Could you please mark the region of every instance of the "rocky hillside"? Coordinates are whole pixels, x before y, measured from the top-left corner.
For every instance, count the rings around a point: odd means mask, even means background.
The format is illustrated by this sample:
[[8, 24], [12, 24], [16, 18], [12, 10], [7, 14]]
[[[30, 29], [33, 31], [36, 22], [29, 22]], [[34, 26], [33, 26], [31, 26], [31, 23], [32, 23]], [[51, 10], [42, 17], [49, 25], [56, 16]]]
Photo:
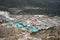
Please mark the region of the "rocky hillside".
[[31, 6], [36, 7], [40, 7], [53, 8], [60, 8], [60, 4], [59, 6], [60, 2], [60, 0], [0, 0], [0, 5], [11, 7], [20, 7]]

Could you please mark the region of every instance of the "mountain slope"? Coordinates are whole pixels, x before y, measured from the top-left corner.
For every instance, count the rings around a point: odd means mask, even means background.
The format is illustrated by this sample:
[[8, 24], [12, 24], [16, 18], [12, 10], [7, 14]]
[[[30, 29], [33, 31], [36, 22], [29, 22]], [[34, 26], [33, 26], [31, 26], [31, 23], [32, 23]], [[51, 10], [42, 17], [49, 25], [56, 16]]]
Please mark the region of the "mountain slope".
[[60, 2], [60, 0], [0, 0], [0, 5], [11, 7], [22, 7], [27, 6], [40, 7], [45, 7], [48, 8], [46, 7], [51, 8], [60, 8], [60, 4], [59, 6]]

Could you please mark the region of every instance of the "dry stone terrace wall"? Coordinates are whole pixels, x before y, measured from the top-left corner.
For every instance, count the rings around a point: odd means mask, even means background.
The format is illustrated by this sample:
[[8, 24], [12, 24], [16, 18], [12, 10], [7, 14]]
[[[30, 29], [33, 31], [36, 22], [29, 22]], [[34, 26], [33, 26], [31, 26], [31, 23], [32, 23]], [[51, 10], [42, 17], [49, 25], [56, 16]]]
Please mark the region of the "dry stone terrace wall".
[[[60, 29], [52, 28], [51, 28], [47, 30], [41, 30], [36, 33], [32, 33], [30, 37], [28, 39], [32, 40], [36, 40], [34, 39], [39, 40], [37, 39], [41, 40], [39, 39], [44, 40], [59, 40], [60, 38], [60, 30], [59, 32]], [[0, 40], [24, 40], [24, 35], [23, 35], [21, 30], [19, 28], [17, 32], [17, 28], [8, 28], [10, 29], [1, 28], [1, 25], [0, 27]]]

